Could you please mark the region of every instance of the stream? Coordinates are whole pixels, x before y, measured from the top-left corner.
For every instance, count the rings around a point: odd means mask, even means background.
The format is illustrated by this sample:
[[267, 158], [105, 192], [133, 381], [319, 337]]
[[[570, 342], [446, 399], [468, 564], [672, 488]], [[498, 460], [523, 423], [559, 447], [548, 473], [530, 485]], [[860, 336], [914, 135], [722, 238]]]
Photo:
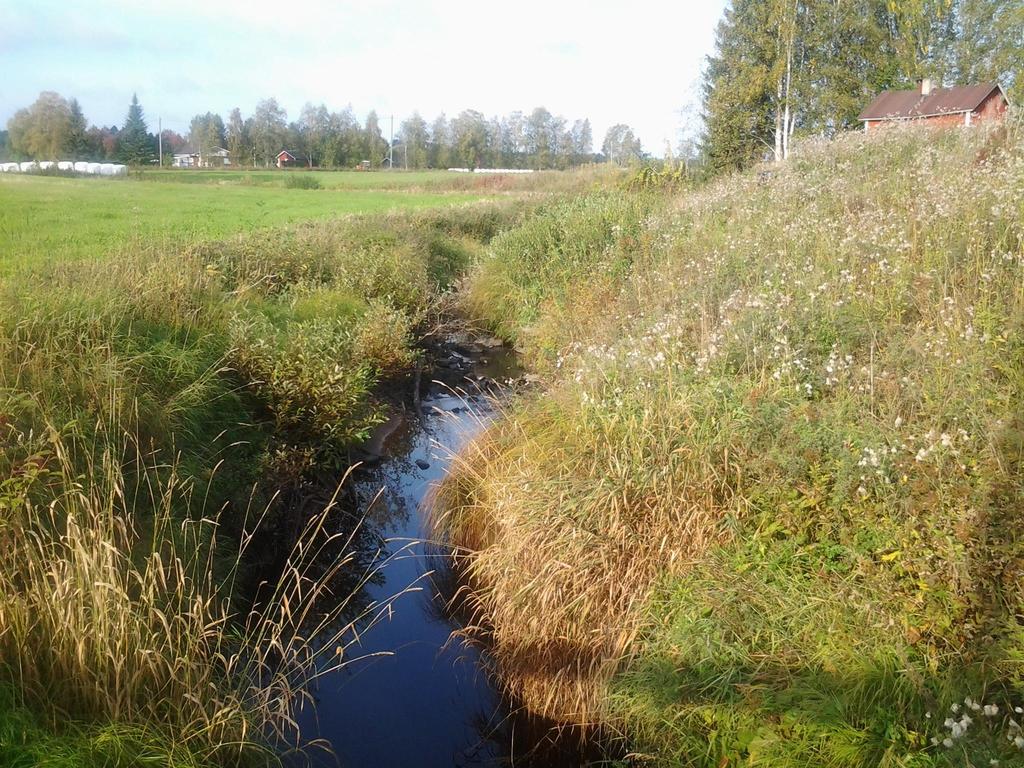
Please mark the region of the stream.
[[577, 739], [553, 739], [550, 725], [520, 713], [503, 696], [485, 669], [482, 649], [451, 634], [460, 627], [444, 606], [453, 580], [446, 554], [427, 544], [430, 490], [443, 479], [453, 456], [493, 419], [493, 405], [486, 389], [491, 381], [504, 382], [519, 376], [512, 352], [493, 346], [462, 354], [453, 351], [434, 372], [445, 380], [422, 385], [422, 417], [412, 409], [396, 412], [371, 440], [371, 451], [381, 453], [381, 460], [363, 470], [356, 481], [355, 495], [373, 539], [383, 543], [384, 557], [391, 556], [374, 581], [363, 588], [367, 599], [382, 603], [396, 595], [389, 615], [366, 629], [348, 655], [358, 657], [341, 669], [320, 678], [313, 691], [316, 707], [306, 707], [299, 717], [303, 740], [323, 739], [335, 754], [312, 750], [298, 764], [318, 766], [431, 767], [523, 765], [582, 765], [589, 761], [579, 750]]

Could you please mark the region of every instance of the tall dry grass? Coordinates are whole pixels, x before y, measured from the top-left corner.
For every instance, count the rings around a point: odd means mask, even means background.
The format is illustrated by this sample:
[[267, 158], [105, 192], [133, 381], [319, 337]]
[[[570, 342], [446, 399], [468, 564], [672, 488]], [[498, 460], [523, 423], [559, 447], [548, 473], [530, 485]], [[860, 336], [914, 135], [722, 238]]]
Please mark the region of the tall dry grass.
[[[353, 542], [355, 531], [337, 532], [327, 525], [338, 496], [303, 524], [277, 580], [263, 586], [251, 610], [238, 584], [247, 549], [263, 523], [267, 510], [254, 509], [246, 520], [234, 558], [225, 562], [218, 509], [198, 519], [181, 520], [182, 497], [193, 495], [173, 466], [149, 465], [125, 437], [123, 454], [107, 448], [97, 457], [74, 457], [75, 446], [51, 431], [48, 449], [4, 482], [0, 496], [0, 667], [32, 711], [41, 712], [58, 731], [66, 719], [126, 724], [147, 730], [168, 754], [185, 754], [203, 764], [243, 764], [274, 759], [275, 749], [298, 740], [295, 709], [309, 702], [308, 686], [314, 679], [347, 663], [356, 632], [375, 622], [387, 605], [359, 603], [359, 590], [380, 564], [359, 569]], [[346, 591], [334, 592], [340, 580]]]

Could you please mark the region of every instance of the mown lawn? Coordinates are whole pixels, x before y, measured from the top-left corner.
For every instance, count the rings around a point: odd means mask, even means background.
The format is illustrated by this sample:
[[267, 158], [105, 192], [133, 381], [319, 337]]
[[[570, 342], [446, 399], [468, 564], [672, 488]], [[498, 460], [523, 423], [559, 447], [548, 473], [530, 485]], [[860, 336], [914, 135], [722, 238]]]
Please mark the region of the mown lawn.
[[64, 260], [107, 256], [124, 245], [164, 240], [170, 245], [222, 237], [238, 232], [348, 214], [439, 206], [479, 199], [478, 195], [427, 193], [416, 191], [353, 189], [292, 189], [271, 186], [180, 183], [150, 184], [134, 179], [75, 179], [18, 176], [0, 178], [0, 275], [39, 261], [57, 258]]

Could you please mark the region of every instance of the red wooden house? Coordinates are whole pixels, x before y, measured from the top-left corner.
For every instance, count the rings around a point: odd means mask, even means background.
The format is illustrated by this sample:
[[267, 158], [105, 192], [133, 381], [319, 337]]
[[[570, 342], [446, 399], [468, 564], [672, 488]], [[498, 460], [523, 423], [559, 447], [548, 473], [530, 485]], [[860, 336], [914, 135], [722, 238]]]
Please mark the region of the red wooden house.
[[865, 132], [888, 125], [917, 121], [925, 121], [938, 125], [971, 125], [975, 123], [1002, 118], [1008, 107], [1008, 100], [1001, 87], [995, 83], [984, 83], [975, 85], [945, 88], [933, 86], [932, 81], [924, 79], [919, 89], [886, 91], [878, 95], [860, 115], [859, 120], [864, 123]]

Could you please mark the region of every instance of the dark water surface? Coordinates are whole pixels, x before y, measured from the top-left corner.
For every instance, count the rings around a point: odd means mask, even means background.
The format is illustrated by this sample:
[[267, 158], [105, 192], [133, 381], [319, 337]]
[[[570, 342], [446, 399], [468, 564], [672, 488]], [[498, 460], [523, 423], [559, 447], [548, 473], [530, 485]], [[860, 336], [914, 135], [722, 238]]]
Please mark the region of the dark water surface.
[[[357, 494], [362, 509], [367, 509], [367, 524], [394, 557], [381, 569], [381, 578], [364, 588], [370, 599], [381, 602], [400, 593], [389, 616], [367, 629], [348, 657], [385, 652], [390, 655], [354, 661], [341, 670], [322, 677], [313, 692], [318, 705], [301, 713], [303, 741], [319, 738], [329, 742], [335, 754], [309, 753], [298, 764], [383, 768], [522, 765], [579, 765], [584, 761], [574, 748], [536, 746], [550, 741], [549, 726], [513, 713], [483, 669], [480, 649], [451, 636], [456, 626], [444, 610], [445, 579], [452, 582], [446, 557], [424, 541], [428, 538], [426, 501], [433, 486], [443, 479], [453, 455], [484, 427], [493, 414], [489, 400], [470, 386], [433, 383], [422, 403], [422, 419], [412, 412], [388, 425], [392, 430], [383, 443], [385, 459], [361, 475]], [[482, 375], [500, 380], [510, 373], [500, 354], [488, 354], [492, 362], [474, 361], [472, 380]]]

